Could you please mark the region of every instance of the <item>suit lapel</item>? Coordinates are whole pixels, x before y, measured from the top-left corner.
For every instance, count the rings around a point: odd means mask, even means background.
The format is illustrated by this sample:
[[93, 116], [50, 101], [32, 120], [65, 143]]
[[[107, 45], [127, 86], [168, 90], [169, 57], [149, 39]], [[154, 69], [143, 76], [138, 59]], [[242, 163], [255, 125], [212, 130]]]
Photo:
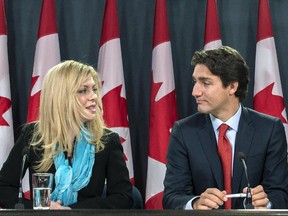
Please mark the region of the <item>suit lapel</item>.
[[[211, 169], [212, 172], [215, 178], [215, 180], [218, 186], [218, 188], [222, 188], [224, 187], [223, 180], [222, 168], [220, 160], [218, 154], [217, 142], [216, 140], [214, 131], [210, 120], [209, 115], [205, 115], [205, 119], [203, 123], [203, 127], [200, 129], [198, 133], [200, 142], [208, 159]], [[208, 134], [207, 136], [207, 132], [208, 130]]]
[[[252, 142], [255, 131], [253, 124], [253, 122], [250, 117], [249, 110], [243, 106], [237, 134], [236, 136], [234, 157], [233, 172], [232, 192], [235, 193], [242, 192], [241, 183], [242, 181], [246, 182], [246, 179], [243, 166], [241, 162], [238, 158], [238, 152], [243, 152], [247, 157]], [[202, 123], [203, 127], [198, 131], [198, 136], [201, 144], [208, 159], [211, 168], [211, 172], [213, 173], [215, 180], [219, 189], [224, 188], [223, 181], [222, 167], [218, 153], [217, 142], [209, 116], [210, 115], [205, 115]], [[208, 130], [208, 135], [206, 134]]]
[[[251, 120], [249, 112], [247, 108], [243, 107], [238, 129], [237, 136], [236, 134], [235, 149], [234, 157], [233, 176], [232, 189], [233, 193], [242, 192], [242, 188], [240, 188], [243, 177], [245, 180], [246, 178], [244, 170], [243, 165], [239, 159], [238, 158], [238, 152], [242, 152], [247, 156], [249, 152], [250, 146], [251, 146], [255, 130], [252, 120]], [[246, 182], [246, 180], [243, 181]]]

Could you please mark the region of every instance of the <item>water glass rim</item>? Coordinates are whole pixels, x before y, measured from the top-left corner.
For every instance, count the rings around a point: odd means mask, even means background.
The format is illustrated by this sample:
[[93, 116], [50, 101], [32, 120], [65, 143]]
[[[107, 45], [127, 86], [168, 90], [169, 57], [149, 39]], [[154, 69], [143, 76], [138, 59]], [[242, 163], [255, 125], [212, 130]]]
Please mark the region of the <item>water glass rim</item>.
[[36, 176], [53, 176], [53, 173], [34, 173], [31, 175]]

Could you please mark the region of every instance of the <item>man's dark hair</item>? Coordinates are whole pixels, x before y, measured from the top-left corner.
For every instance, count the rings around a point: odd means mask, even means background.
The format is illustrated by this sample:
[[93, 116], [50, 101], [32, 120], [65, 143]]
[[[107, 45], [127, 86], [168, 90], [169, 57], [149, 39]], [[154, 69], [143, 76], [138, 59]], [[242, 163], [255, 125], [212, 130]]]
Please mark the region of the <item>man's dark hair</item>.
[[210, 50], [206, 50], [196, 51], [192, 58], [191, 64], [195, 66], [198, 64], [202, 64], [208, 67], [212, 74], [219, 76], [222, 82], [224, 87], [226, 87], [233, 82], [237, 81], [239, 84], [237, 91], [235, 92], [235, 96], [239, 97], [239, 101], [242, 102], [246, 97], [248, 91], [249, 75], [249, 69], [245, 61], [238, 51], [230, 47], [226, 46], [219, 47], [221, 48]]

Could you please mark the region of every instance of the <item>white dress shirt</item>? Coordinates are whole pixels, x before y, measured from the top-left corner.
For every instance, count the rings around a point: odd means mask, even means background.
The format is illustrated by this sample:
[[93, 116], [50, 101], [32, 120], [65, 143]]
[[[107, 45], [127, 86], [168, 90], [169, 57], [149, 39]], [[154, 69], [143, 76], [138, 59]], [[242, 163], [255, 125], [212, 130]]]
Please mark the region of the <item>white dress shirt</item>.
[[[219, 131], [219, 126], [224, 123], [228, 125], [230, 127], [229, 128], [226, 133], [226, 137], [227, 137], [231, 145], [232, 151], [232, 176], [233, 174], [233, 166], [235, 147], [235, 142], [239, 124], [240, 118], [242, 111], [241, 105], [240, 105], [236, 113], [230, 118], [225, 122], [222, 121], [211, 114], [209, 114], [211, 120], [215, 135], [218, 139]], [[192, 204], [193, 200], [194, 200], [200, 197], [201, 196], [196, 196], [189, 200], [184, 207], [185, 210], [191, 210], [193, 209]]]

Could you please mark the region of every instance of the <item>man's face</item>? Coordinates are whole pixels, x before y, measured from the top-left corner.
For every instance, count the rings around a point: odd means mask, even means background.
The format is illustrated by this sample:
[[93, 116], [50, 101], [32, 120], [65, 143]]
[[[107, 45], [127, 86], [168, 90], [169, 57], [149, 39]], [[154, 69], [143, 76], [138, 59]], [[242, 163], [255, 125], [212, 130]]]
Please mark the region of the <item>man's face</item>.
[[226, 116], [226, 112], [230, 110], [229, 106], [230, 106], [232, 101], [231, 99], [231, 95], [235, 97], [234, 95], [235, 91], [231, 91], [231, 85], [228, 85], [225, 89], [219, 76], [216, 76], [211, 73], [207, 66], [198, 63], [195, 67], [192, 77], [194, 82], [194, 86], [192, 92], [192, 96], [194, 96], [196, 100], [198, 107], [198, 111], [202, 113], [212, 114], [216, 117], [221, 119], [221, 117]]

